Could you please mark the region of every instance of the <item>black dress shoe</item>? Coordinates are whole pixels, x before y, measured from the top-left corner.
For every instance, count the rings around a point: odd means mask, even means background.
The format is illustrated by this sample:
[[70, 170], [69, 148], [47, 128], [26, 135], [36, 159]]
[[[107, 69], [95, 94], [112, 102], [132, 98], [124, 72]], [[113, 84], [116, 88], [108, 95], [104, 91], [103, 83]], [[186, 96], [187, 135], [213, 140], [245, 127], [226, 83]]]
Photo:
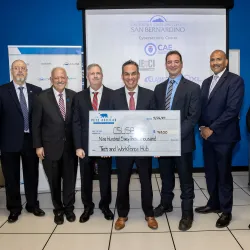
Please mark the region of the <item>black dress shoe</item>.
[[155, 217], [159, 217], [163, 215], [165, 213], [174, 211], [173, 210], [173, 206], [164, 207], [164, 206], [160, 204], [159, 206], [154, 209], [154, 215]]
[[179, 225], [179, 230], [183, 231], [187, 231], [188, 230], [192, 227], [193, 219], [189, 217], [184, 217], [180, 220]]
[[36, 216], [41, 217], [45, 215], [45, 212], [41, 209], [38, 207], [34, 208], [33, 210], [27, 209], [26, 208], [27, 212], [32, 213]]
[[221, 213], [220, 209], [214, 209], [206, 205], [207, 206], [203, 206], [195, 208], [195, 212], [203, 214], [214, 213]]
[[79, 222], [82, 223], [84, 223], [88, 221], [90, 217], [94, 212], [94, 208], [92, 207], [86, 207], [83, 213], [80, 217], [80, 218]]
[[8, 218], [8, 222], [11, 223], [13, 223], [17, 221], [20, 214], [21, 213], [17, 213], [11, 212]]
[[114, 219], [114, 215], [110, 209], [108, 208], [100, 208], [103, 214], [104, 214], [104, 218], [107, 220], [113, 220]]
[[70, 211], [72, 212], [65, 212], [66, 219], [70, 222], [74, 222], [76, 218], [75, 214], [73, 213], [75, 212]]
[[231, 214], [222, 213], [219, 219], [217, 220], [216, 225], [217, 228], [222, 228], [227, 227], [230, 223], [230, 222], [232, 219], [232, 214], [230, 213]]
[[64, 213], [59, 213], [55, 214], [54, 218], [54, 222], [58, 225], [60, 225], [64, 223]]

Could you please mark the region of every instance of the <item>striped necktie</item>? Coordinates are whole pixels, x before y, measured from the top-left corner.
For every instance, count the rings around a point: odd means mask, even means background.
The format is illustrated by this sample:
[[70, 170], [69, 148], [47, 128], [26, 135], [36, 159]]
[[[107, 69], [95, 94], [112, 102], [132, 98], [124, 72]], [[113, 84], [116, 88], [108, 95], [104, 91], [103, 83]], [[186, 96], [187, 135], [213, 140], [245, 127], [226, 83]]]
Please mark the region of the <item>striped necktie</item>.
[[64, 120], [65, 120], [66, 113], [64, 101], [62, 92], [60, 95], [59, 93], [59, 108]]
[[97, 99], [98, 92], [93, 92], [94, 95], [93, 98], [92, 104], [93, 110], [97, 111], [98, 109], [98, 97]]
[[170, 106], [171, 98], [173, 90], [173, 85], [175, 81], [174, 80], [170, 80], [169, 83], [168, 89], [165, 100], [165, 110], [170, 110], [171, 108]]

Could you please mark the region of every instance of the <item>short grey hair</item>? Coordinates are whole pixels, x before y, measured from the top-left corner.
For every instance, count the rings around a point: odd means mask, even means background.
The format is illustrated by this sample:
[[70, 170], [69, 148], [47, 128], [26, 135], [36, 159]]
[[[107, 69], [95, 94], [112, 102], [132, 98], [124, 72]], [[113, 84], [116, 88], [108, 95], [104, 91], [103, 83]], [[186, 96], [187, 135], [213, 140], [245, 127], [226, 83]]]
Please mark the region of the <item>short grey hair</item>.
[[87, 66], [87, 70], [88, 72], [91, 68], [95, 67], [98, 67], [103, 75], [103, 72], [101, 66], [99, 64], [93, 63], [94, 64], [90, 64]]

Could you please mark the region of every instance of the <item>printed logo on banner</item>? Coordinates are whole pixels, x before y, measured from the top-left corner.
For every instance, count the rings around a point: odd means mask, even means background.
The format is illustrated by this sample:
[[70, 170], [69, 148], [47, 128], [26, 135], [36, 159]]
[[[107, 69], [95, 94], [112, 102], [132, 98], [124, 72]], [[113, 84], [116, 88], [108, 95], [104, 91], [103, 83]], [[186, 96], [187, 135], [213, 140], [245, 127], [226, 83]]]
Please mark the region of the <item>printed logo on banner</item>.
[[47, 81], [51, 79], [47, 77], [46, 77], [38, 77], [38, 80], [41, 81]]
[[154, 71], [155, 69], [155, 60], [151, 59], [153, 60], [139, 60], [139, 70], [142, 71]]
[[109, 117], [110, 116], [106, 113], [98, 113], [98, 116], [94, 117], [96, 118], [91, 119], [91, 122], [94, 124], [114, 124], [116, 121], [116, 119], [111, 116]]
[[50, 65], [52, 65], [52, 63], [50, 62], [41, 62], [41, 65], [45, 66]]
[[80, 63], [74, 62], [66, 62], [62, 65], [67, 66], [80, 65]]
[[176, 21], [176, 16], [172, 15], [170, 15], [166, 18], [165, 16], [159, 15], [155, 15], [148, 20], [144, 20], [134, 21], [130, 22], [130, 31], [134, 33], [153, 33], [170, 32], [174, 33], [182, 32], [182, 33], [186, 31], [186, 28], [184, 24], [177, 20]]
[[173, 45], [171, 44], [157, 44], [157, 45], [153, 43], [149, 43], [145, 45], [144, 50], [146, 54], [146, 55], [151, 56], [155, 55], [156, 53], [159, 54], [166, 54], [170, 51], [173, 50]]
[[144, 83], [148, 83], [157, 84], [161, 83], [167, 80], [168, 78], [169, 77], [161, 76], [148, 76], [144, 79]]

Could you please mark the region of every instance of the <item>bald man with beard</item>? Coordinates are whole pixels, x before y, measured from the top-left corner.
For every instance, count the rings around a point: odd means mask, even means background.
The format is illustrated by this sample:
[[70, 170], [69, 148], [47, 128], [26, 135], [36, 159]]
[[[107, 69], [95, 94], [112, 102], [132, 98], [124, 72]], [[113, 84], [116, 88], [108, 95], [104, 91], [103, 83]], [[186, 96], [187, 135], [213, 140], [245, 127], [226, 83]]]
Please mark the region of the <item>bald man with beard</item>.
[[223, 212], [216, 223], [216, 227], [221, 228], [228, 226], [232, 218], [233, 194], [233, 180], [231, 172], [232, 156], [234, 147], [240, 139], [239, 115], [244, 95], [244, 80], [239, 76], [226, 70], [228, 63], [225, 52], [218, 50], [214, 50], [210, 57], [210, 67], [214, 74], [208, 78], [204, 80], [201, 88], [202, 110], [199, 125], [201, 137], [203, 138], [203, 150], [205, 173], [208, 192], [210, 197], [206, 205], [195, 209], [196, 212], [204, 214], [216, 212], [218, 213]]
[[39, 203], [37, 198], [38, 182], [38, 174], [39, 160], [34, 149], [33, 150], [31, 129], [32, 119], [31, 115], [34, 99], [42, 90], [41, 88], [26, 82], [28, 71], [26, 63], [21, 60], [17, 60], [12, 63], [11, 69], [12, 81], [9, 83], [0, 86], [0, 142], [1, 158], [3, 173], [5, 180], [5, 184], [7, 208], [10, 212], [8, 219], [9, 224], [17, 221], [22, 209], [22, 205], [20, 191], [20, 159], [21, 157], [24, 182], [25, 194], [27, 203], [25, 207], [28, 212], [32, 213], [36, 216], [43, 216], [45, 215], [44, 211], [39, 208]]
[[[77, 161], [73, 145], [72, 128], [72, 102], [75, 92], [66, 88], [68, 81], [67, 73], [64, 68], [57, 67], [52, 70], [50, 79], [51, 81], [52, 87], [42, 92], [35, 100], [33, 112], [33, 123], [32, 127], [33, 135], [33, 145], [36, 150], [37, 156], [42, 160], [45, 172], [47, 176], [51, 192], [52, 200], [54, 207], [54, 222], [59, 225], [64, 223], [64, 214], [69, 222], [75, 221], [74, 207], [75, 197], [75, 181]], [[62, 194], [61, 191], [61, 183], [63, 187]]]

